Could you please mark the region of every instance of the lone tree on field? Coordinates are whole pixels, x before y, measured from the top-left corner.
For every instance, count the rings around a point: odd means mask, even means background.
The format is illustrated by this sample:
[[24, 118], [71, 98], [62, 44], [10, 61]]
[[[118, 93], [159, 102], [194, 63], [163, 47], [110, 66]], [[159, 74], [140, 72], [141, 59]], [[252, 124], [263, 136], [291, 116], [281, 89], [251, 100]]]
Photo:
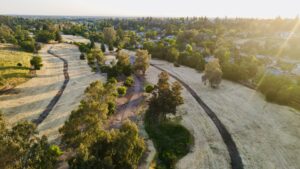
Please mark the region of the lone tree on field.
[[41, 70], [39, 69], [43, 66], [42, 62], [42, 58], [39, 56], [33, 56], [33, 57], [30, 61], [30, 63], [32, 66], [34, 70]]
[[217, 88], [221, 82], [222, 78], [222, 74], [223, 74], [220, 66], [219, 61], [218, 59], [214, 59], [214, 60], [206, 64], [205, 69], [205, 74], [202, 76], [202, 80], [206, 86], [206, 81], [208, 80], [212, 88]]
[[145, 73], [149, 66], [149, 61], [150, 63], [151, 56], [148, 52], [147, 50], [140, 50], [140, 49], [136, 51], [136, 59], [134, 64], [134, 68], [137, 73], [141, 73], [140, 72], [144, 75], [145, 75]]

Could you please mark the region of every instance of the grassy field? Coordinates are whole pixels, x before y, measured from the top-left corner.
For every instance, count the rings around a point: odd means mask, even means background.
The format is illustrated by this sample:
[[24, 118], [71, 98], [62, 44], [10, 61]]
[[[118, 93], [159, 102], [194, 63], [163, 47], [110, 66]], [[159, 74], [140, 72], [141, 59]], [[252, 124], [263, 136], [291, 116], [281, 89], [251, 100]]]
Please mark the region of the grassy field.
[[32, 53], [25, 52], [21, 51], [16, 47], [12, 45], [8, 44], [0, 44], [0, 91], [6, 88], [14, 87], [15, 86], [19, 84], [24, 82], [30, 78], [29, 73], [30, 64], [30, 60], [32, 55]]

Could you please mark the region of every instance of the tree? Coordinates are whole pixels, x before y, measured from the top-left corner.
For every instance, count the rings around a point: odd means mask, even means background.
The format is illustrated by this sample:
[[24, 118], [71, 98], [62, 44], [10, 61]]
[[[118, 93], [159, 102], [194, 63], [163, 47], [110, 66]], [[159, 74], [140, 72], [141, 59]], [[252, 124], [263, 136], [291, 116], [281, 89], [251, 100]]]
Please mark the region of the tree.
[[36, 40], [39, 42], [47, 43], [51, 40], [55, 40], [55, 34], [52, 32], [46, 30], [42, 30], [42, 31], [37, 32], [36, 36]]
[[222, 66], [228, 63], [230, 58], [230, 53], [229, 49], [226, 48], [222, 46], [220, 47], [218, 47], [214, 52], [215, 57], [219, 59], [221, 66]]
[[101, 135], [99, 135], [95, 143], [88, 147], [81, 146], [79, 153], [75, 157], [69, 161], [70, 167], [72, 169], [82, 168], [91, 169], [95, 168], [116, 169], [136, 169], [139, 161], [145, 149], [145, 145], [144, 141], [138, 134], [138, 129], [136, 125], [132, 122], [126, 121], [119, 130], [107, 131]]
[[95, 48], [91, 49], [91, 50], [88, 55], [89, 55], [89, 58], [91, 62], [93, 62], [92, 60], [96, 59], [98, 63], [103, 63], [105, 60], [104, 56], [101, 50], [97, 48]]
[[207, 79], [209, 82], [211, 87], [213, 88], [218, 87], [218, 86], [221, 82], [222, 78], [222, 71], [220, 66], [219, 61], [218, 59], [214, 59], [214, 60], [206, 64], [205, 69], [205, 73], [202, 77], [202, 80], [206, 83]]
[[147, 53], [149, 52], [146, 50], [140, 50], [140, 49], [136, 51], [136, 57], [134, 65], [134, 69], [139, 73], [140, 72], [142, 72], [143, 75], [145, 75], [145, 73], [148, 68], [150, 64], [149, 61], [150, 63], [151, 55]]
[[115, 42], [116, 38], [116, 30], [115, 32], [114, 27], [105, 27], [103, 30], [105, 44], [106, 43], [109, 45], [111, 45]]
[[59, 31], [56, 31], [55, 34], [55, 41], [62, 42], [62, 37]]
[[65, 123], [63, 127], [59, 130], [62, 135], [62, 143], [68, 147], [76, 150], [80, 148], [80, 145], [88, 146], [96, 140], [97, 136], [103, 134], [102, 124], [103, 120], [107, 119], [107, 116], [109, 112], [109, 103], [111, 102], [115, 103], [116, 95], [116, 84], [112, 83], [103, 84], [99, 81], [94, 81], [96, 82], [91, 83], [89, 87], [85, 90], [85, 94], [83, 99], [80, 104], [77, 110], [72, 111], [70, 117]]
[[127, 52], [124, 50], [120, 50], [117, 55], [118, 63], [117, 64], [124, 66], [131, 64], [130, 63], [129, 56], [128, 52]]
[[42, 58], [39, 56], [33, 56], [33, 57], [30, 61], [30, 63], [33, 67], [34, 70], [41, 70], [39, 69], [43, 66], [42, 62]]
[[[57, 146], [49, 144], [45, 135], [41, 139], [37, 137], [38, 134], [36, 126], [32, 123], [27, 121], [21, 122], [14, 126], [10, 129], [6, 128], [5, 121], [1, 113], [0, 114], [0, 168], [7, 169], [12, 169], [10, 168], [18, 169], [45, 168], [54, 169], [57, 161], [57, 157], [62, 154], [60, 150]], [[54, 150], [53, 147], [57, 147]]]
[[181, 95], [181, 92], [182, 88], [179, 82], [174, 82], [171, 87], [168, 81], [169, 81], [169, 74], [164, 71], [159, 74], [159, 79], [157, 84], [157, 88], [151, 101], [150, 106], [151, 108], [155, 108], [156, 109], [152, 112], [155, 112], [154, 117], [155, 115], [159, 122], [165, 119], [167, 114], [172, 113], [172, 114], [176, 114], [176, 109], [179, 105], [183, 104], [183, 99]]

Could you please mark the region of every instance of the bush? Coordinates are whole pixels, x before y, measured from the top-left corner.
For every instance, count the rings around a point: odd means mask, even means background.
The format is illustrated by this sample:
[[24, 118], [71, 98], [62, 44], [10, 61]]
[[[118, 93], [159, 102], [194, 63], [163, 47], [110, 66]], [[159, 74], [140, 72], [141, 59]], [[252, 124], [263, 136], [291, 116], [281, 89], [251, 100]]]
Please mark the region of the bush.
[[117, 83], [117, 79], [113, 77], [108, 79], [108, 83], [115, 84]]
[[42, 58], [39, 56], [35, 56], [30, 60], [30, 64], [34, 67], [35, 70], [41, 70], [39, 69], [43, 66], [42, 62]]
[[145, 91], [148, 93], [150, 93], [154, 90], [154, 86], [149, 84], [145, 87]]
[[111, 115], [115, 113], [116, 109], [116, 104], [113, 102], [108, 102], [108, 115]]
[[117, 89], [117, 93], [118, 91], [119, 96], [124, 96], [126, 94], [127, 88], [124, 86], [119, 87]]
[[21, 48], [25, 51], [30, 52], [34, 52], [35, 50], [35, 46], [34, 42], [29, 40], [30, 41], [23, 41], [19, 43]]
[[20, 63], [17, 64], [18, 67], [22, 67], [22, 64]]
[[134, 78], [132, 76], [128, 76], [130, 77], [127, 77], [124, 83], [125, 86], [130, 87], [134, 84]]

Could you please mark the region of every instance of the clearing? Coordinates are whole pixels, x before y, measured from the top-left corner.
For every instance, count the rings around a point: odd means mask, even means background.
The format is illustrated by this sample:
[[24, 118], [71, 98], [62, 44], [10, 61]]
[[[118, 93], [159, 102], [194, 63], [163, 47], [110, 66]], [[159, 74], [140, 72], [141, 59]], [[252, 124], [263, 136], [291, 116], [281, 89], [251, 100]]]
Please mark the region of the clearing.
[[[22, 51], [18, 48], [13, 45], [9, 44], [0, 44], [0, 91], [3, 90], [12, 88], [18, 85], [19, 84], [23, 83], [27, 80], [30, 79], [29, 71], [30, 65], [30, 60], [32, 56], [32, 53], [30, 53]], [[19, 63], [22, 65], [17, 65]]]

